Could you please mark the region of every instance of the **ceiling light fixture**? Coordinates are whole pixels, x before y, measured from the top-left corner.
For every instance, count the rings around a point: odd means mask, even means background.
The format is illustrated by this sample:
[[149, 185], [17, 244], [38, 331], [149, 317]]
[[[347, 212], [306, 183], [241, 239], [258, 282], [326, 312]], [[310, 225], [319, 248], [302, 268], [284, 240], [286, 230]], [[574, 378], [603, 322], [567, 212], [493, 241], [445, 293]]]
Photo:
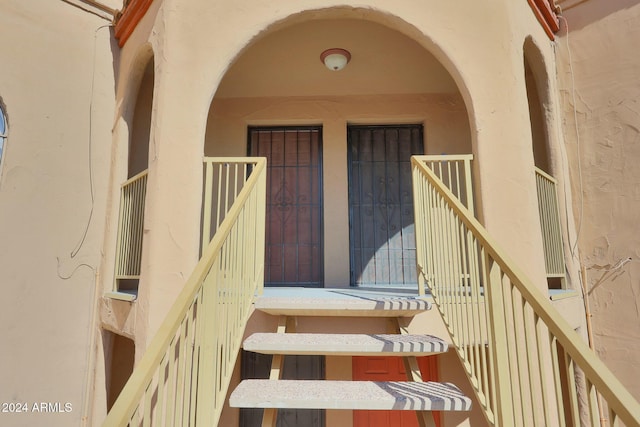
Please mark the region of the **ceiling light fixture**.
[[344, 49], [340, 48], [332, 48], [326, 50], [321, 53], [320, 58], [321, 60], [327, 68], [333, 71], [338, 71], [344, 68], [350, 60], [351, 56], [350, 52]]

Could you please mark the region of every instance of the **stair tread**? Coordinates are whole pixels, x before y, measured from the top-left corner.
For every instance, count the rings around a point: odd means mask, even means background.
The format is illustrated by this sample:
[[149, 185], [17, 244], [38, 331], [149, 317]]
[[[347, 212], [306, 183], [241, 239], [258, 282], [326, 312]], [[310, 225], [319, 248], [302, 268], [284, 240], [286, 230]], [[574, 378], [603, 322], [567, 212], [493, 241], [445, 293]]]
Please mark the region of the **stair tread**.
[[334, 293], [334, 296], [321, 298], [316, 297], [294, 296], [289, 297], [283, 296], [261, 296], [256, 298], [255, 305], [256, 309], [270, 314], [279, 315], [304, 316], [356, 316], [389, 317], [412, 316], [430, 309], [431, 305], [429, 301], [416, 297], [378, 297], [358, 296], [346, 293], [342, 294]]
[[381, 410], [454, 411], [468, 411], [471, 407], [471, 399], [463, 394], [455, 385], [449, 383], [427, 382], [389, 382], [355, 381], [303, 380], [243, 380], [231, 395], [229, 402], [231, 407], [260, 408], [325, 409]]
[[255, 333], [244, 341], [243, 346], [245, 350], [264, 354], [292, 354], [299, 355], [324, 354], [363, 355], [367, 354], [404, 356], [411, 355], [426, 355], [446, 352], [448, 348], [448, 343], [440, 338], [429, 335], [371, 334], [334, 334], [312, 333]]

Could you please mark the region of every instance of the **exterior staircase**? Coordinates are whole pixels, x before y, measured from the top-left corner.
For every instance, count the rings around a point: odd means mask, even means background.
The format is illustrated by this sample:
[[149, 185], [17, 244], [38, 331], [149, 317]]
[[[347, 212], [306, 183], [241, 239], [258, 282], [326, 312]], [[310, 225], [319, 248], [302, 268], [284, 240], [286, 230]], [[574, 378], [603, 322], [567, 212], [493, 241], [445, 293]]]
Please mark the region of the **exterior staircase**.
[[[244, 351], [273, 355], [270, 378], [262, 380], [243, 380], [231, 394], [229, 402], [231, 407], [250, 408], [264, 408], [263, 426], [275, 426], [278, 408], [301, 409], [390, 410], [416, 411], [420, 426], [434, 426], [431, 411], [469, 411], [472, 401], [453, 384], [423, 381], [416, 357], [445, 353], [449, 345], [440, 338], [428, 335], [414, 335], [408, 333], [408, 325], [413, 316], [430, 309], [430, 302], [416, 297], [368, 297], [347, 292], [343, 293], [337, 292], [334, 296], [321, 298], [311, 297], [259, 296], [255, 303], [255, 309], [278, 317], [278, 330], [274, 333], [254, 333], [243, 342]], [[311, 380], [281, 380], [284, 355], [402, 356], [408, 381], [398, 382]], [[386, 318], [391, 326], [384, 334], [301, 333], [295, 331], [295, 319], [300, 316], [333, 317], [369, 317]]]

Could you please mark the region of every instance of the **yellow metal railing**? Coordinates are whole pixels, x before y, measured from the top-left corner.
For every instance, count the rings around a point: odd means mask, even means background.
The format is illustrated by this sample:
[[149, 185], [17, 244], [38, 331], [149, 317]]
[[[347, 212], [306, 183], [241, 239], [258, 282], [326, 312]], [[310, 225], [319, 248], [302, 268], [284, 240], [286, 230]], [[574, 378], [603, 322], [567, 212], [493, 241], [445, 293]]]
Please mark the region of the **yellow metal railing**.
[[143, 226], [147, 181], [147, 171], [146, 170], [131, 178], [121, 185], [121, 189], [116, 258], [115, 271], [115, 290], [118, 290], [120, 280], [134, 280], [139, 279], [140, 275], [143, 233]]
[[219, 225], [215, 234], [158, 331], [105, 420], [104, 427], [141, 426], [212, 426], [217, 425], [223, 406], [254, 296], [263, 287], [265, 195], [266, 187], [266, 161], [262, 159], [255, 162], [255, 166]]
[[259, 158], [245, 157], [240, 158], [224, 157], [204, 157], [204, 184], [202, 222], [202, 246], [203, 250], [210, 241], [246, 182], [251, 172], [258, 162]]
[[610, 426], [640, 426], [640, 405], [554, 309], [548, 299], [523, 275], [497, 246], [479, 223], [431, 169], [414, 157], [412, 163], [419, 277], [421, 289], [427, 286], [442, 317], [489, 424], [496, 426], [557, 426], [600, 425], [597, 394], [601, 394]]
[[471, 163], [473, 156], [472, 154], [463, 154], [461, 155], [433, 155], [415, 156], [416, 160], [421, 161], [431, 169], [436, 175], [447, 187], [462, 203], [473, 215], [475, 211], [473, 193]]
[[536, 179], [538, 202], [540, 219], [544, 245], [544, 249], [547, 277], [565, 278], [565, 268], [560, 219], [558, 202], [557, 187], [557, 183], [555, 179], [540, 169], [536, 167]]

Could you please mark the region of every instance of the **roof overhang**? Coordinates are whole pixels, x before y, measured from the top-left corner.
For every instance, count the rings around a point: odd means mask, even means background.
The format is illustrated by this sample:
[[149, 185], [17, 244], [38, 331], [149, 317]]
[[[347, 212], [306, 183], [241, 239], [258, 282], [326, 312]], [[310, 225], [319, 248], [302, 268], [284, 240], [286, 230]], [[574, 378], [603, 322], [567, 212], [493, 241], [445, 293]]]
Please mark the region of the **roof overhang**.
[[548, 36], [552, 41], [555, 38], [554, 33], [559, 30], [559, 20], [556, 12], [556, 8], [554, 4], [554, 0], [527, 0], [533, 11], [537, 19], [542, 26]]
[[[124, 45], [131, 34], [150, 6], [153, 0], [131, 0], [125, 3], [125, 4], [122, 12], [116, 16], [115, 23], [115, 35], [121, 48]], [[554, 0], [527, 0], [533, 11], [537, 19], [544, 29], [546, 33], [551, 40], [555, 38], [554, 33], [559, 30], [559, 20], [557, 14]]]
[[125, 3], [123, 10], [115, 19], [115, 36], [118, 40], [119, 47], [122, 47], [130, 36], [154, 0], [131, 0]]

